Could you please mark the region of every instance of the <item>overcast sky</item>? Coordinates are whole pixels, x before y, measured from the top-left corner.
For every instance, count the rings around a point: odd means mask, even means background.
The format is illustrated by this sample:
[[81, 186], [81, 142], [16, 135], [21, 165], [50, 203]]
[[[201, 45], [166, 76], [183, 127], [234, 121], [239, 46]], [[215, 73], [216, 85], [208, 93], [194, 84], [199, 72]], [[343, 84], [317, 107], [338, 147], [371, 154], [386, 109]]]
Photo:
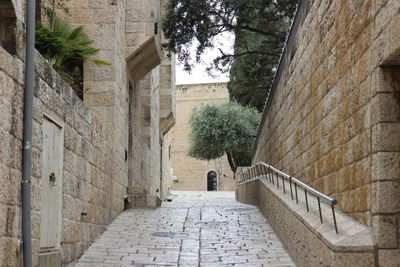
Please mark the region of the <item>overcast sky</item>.
[[195, 66], [192, 70], [190, 74], [183, 70], [183, 66], [179, 64], [176, 65], [176, 84], [204, 83], [213, 82], [222, 82], [229, 81], [228, 74], [214, 73], [214, 77], [209, 76], [205, 70], [208, 65], [214, 58], [220, 54], [218, 48], [220, 48], [225, 52], [232, 52], [234, 38], [232, 34], [225, 34], [225, 35], [217, 39], [215, 43], [216, 48], [206, 50], [202, 57], [203, 63]]

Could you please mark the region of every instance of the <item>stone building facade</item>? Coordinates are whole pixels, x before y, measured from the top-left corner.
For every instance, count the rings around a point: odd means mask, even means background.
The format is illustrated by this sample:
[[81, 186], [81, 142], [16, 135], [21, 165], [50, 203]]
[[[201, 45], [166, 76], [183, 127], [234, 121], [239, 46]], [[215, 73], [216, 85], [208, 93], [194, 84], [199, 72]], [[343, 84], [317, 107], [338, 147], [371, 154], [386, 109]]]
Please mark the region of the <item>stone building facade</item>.
[[[110, 62], [111, 66], [94, 65], [92, 58], [84, 62], [84, 93], [82, 101], [70, 86], [53, 70], [51, 66], [38, 52], [35, 56], [36, 77], [35, 82], [32, 157], [32, 241], [34, 266], [71, 266], [89, 245], [123, 209], [132, 206], [155, 206], [167, 196], [171, 187], [170, 160], [167, 153], [170, 143], [170, 130], [175, 121], [174, 93], [175, 87], [174, 63], [160, 48], [163, 37], [159, 27], [165, 0], [106, 1], [63, 0], [69, 15], [56, 8], [56, 13], [75, 26], [83, 25], [86, 32], [100, 51], [95, 57]], [[25, 2], [21, 0], [2, 0], [0, 4], [0, 181], [0, 266], [21, 266], [21, 177], [23, 125]]]
[[220, 82], [218, 83], [186, 84], [177, 86], [176, 91], [176, 123], [172, 130], [171, 154], [173, 174], [176, 178], [173, 184], [173, 190], [191, 190], [198, 191], [208, 190], [208, 179], [215, 179], [217, 183], [211, 186], [213, 190], [222, 190], [229, 191], [234, 190], [234, 186], [233, 173], [230, 168], [226, 156], [220, 158], [215, 160], [207, 161], [198, 160], [188, 156], [190, 127], [189, 123], [190, 117], [194, 108], [206, 103], [221, 103], [229, 101], [229, 96], [227, 88], [227, 83]]
[[253, 163], [264, 161], [288, 173], [336, 199], [340, 210], [372, 230], [378, 250], [374, 262], [380, 266], [398, 266], [400, 259], [400, 96], [400, 0], [334, 1], [302, 1], [278, 71], [273, 90], [266, 105], [253, 156]]

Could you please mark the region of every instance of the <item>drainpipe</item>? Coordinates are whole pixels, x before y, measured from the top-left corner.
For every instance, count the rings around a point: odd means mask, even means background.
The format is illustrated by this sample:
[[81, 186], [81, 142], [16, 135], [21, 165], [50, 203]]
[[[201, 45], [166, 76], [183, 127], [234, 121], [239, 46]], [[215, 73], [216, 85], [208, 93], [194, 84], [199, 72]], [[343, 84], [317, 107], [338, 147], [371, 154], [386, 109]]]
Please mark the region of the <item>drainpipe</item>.
[[32, 121], [33, 99], [34, 79], [35, 71], [34, 67], [35, 31], [35, 0], [27, 0], [26, 13], [26, 47], [25, 70], [25, 84], [24, 107], [23, 143], [22, 182], [22, 236], [23, 258], [23, 267], [32, 267], [32, 246], [31, 241], [32, 237], [31, 230], [31, 160], [32, 138]]

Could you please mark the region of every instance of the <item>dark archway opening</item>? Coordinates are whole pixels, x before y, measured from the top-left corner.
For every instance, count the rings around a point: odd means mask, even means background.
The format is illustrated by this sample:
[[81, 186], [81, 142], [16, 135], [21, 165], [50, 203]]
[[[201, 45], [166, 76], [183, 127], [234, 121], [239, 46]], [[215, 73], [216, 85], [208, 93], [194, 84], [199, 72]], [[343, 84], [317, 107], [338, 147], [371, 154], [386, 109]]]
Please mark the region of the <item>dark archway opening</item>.
[[207, 191], [217, 191], [217, 176], [216, 172], [212, 171], [209, 171], [207, 175]]

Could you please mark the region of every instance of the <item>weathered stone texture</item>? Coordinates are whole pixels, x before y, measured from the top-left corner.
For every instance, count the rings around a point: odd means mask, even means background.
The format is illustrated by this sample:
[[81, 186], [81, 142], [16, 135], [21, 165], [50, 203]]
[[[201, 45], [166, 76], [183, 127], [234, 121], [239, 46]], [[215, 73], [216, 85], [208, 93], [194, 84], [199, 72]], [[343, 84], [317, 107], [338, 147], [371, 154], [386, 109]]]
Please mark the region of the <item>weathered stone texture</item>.
[[[285, 248], [261, 213], [256, 207], [239, 203], [234, 200], [233, 192], [174, 192], [173, 202], [164, 202], [159, 209], [133, 209], [123, 212], [110, 226], [107, 230], [85, 253], [75, 267], [86, 267], [103, 265], [132, 266], [148, 265], [165, 266], [229, 266], [233, 265], [244, 266], [295, 266]], [[178, 234], [169, 238], [167, 234]]]
[[303, 194], [298, 195], [298, 204], [293, 200], [288, 192], [284, 193], [281, 186], [278, 190], [276, 184], [273, 184], [264, 178], [251, 180], [238, 184], [236, 190], [237, 199], [241, 202], [257, 205], [265, 216], [277, 234], [280, 239], [287, 248], [294, 262], [299, 266], [375, 266], [376, 261], [374, 255], [374, 237], [368, 227], [362, 225], [342, 213], [336, 212], [336, 218], [339, 231], [336, 235], [330, 206], [321, 203], [323, 218], [323, 223], [320, 222], [318, 211], [318, 205], [316, 200], [313, 196], [308, 198], [309, 206], [309, 212], [306, 211], [305, 204], [305, 199]]
[[171, 154], [171, 132], [168, 132], [163, 136], [162, 141], [162, 158], [161, 162], [162, 166], [161, 183], [161, 190], [160, 188], [161, 199], [166, 199], [172, 189], [173, 183], [172, 179]]
[[398, 95], [400, 71], [398, 67], [400, 62], [399, 17], [400, 2], [396, 0], [379, 1], [375, 0], [362, 1], [302, 1], [307, 6], [304, 16], [300, 21], [300, 26], [294, 34], [293, 45], [285, 56], [286, 64], [270, 104], [259, 136], [253, 162], [265, 161], [290, 174], [338, 200], [339, 209], [364, 224], [373, 227], [380, 247], [400, 248], [389, 235], [398, 236], [399, 197], [400, 193], [398, 160], [400, 152], [400, 108]]
[[226, 156], [210, 161], [197, 160], [188, 156], [190, 127], [189, 122], [193, 109], [205, 103], [221, 103], [229, 101], [228, 91], [226, 87], [226, 83], [207, 83], [205, 84], [190, 84], [177, 86], [176, 93], [176, 123], [172, 130], [172, 147], [171, 153], [173, 174], [178, 179], [173, 185], [173, 190], [207, 190], [207, 174], [211, 171], [217, 172], [218, 186], [218, 190], [234, 190], [234, 185], [233, 174], [229, 166]]
[[[164, 136], [167, 152], [169, 144], [168, 128], [161, 130], [160, 105], [172, 115], [174, 111], [173, 104], [174, 72], [172, 62], [164, 58], [164, 71], [159, 67], [153, 69], [146, 80], [136, 81], [139, 85], [149, 81], [147, 86], [129, 85], [126, 57], [148, 37], [154, 35], [154, 22], [160, 22], [161, 0], [142, 1], [71, 0], [62, 2], [70, 13], [65, 15], [57, 5], [56, 12], [74, 26], [84, 25], [85, 31], [100, 50], [98, 54], [84, 62], [84, 101], [78, 98], [74, 92], [37, 52], [35, 61], [36, 73], [34, 95], [32, 165], [32, 207], [33, 265], [38, 267], [41, 211], [41, 194], [43, 138], [42, 126], [44, 114], [48, 114], [56, 120], [61, 122], [64, 134], [62, 185], [62, 216], [61, 247], [54, 250], [61, 253], [62, 264], [71, 265], [79, 258], [89, 245], [124, 208], [126, 196], [132, 191], [139, 191], [151, 205], [155, 205], [160, 197], [164, 198], [168, 195], [171, 181], [169, 158], [162, 152], [160, 139]], [[24, 65], [24, 17], [24, 0], [9, 0], [16, 16], [16, 44], [15, 55], [5, 49], [0, 39], [0, 181], [2, 185], [0, 192], [0, 266], [20, 266], [21, 208], [20, 199], [23, 125]], [[131, 22], [148, 23], [136, 33], [138, 42], [133, 46], [127, 44], [131, 26]], [[93, 58], [111, 62], [111, 66], [94, 65]], [[164, 112], [171, 125], [175, 118]], [[147, 144], [143, 135], [146, 130], [151, 146]], [[162, 102], [160, 95], [167, 96], [167, 100]], [[154, 37], [160, 43], [160, 33]], [[144, 125], [141, 118], [148, 118]], [[87, 216], [80, 213], [87, 212]]]
[[[100, 234], [116, 215], [123, 211], [123, 198], [126, 193], [126, 180], [125, 175], [113, 176], [114, 169], [126, 169], [126, 167], [117, 165], [118, 160], [121, 156], [113, 150], [113, 138], [111, 134], [88, 109], [67, 84], [60, 79], [58, 85], [58, 92], [51, 87], [52, 79], [58, 79], [58, 74], [51, 70], [42, 67], [49, 64], [36, 53], [38, 75], [35, 90], [36, 104], [35, 111], [42, 112], [46, 109], [52, 110], [58, 118], [65, 122], [64, 133], [63, 193], [62, 250], [63, 264], [76, 260], [96, 237]], [[33, 181], [33, 190], [34, 200], [32, 208], [40, 217], [40, 176], [32, 177], [39, 182]], [[37, 131], [37, 142], [33, 145], [41, 152], [37, 155], [40, 167], [42, 144], [41, 131]], [[43, 119], [39, 114], [35, 114], [36, 122], [40, 130]], [[38, 242], [39, 228], [34, 228], [35, 242]], [[82, 211], [88, 212], [88, 216], [81, 216]], [[53, 103], [59, 103], [60, 108], [55, 107]], [[33, 224], [38, 224], [39, 217]], [[41, 72], [43, 68], [47, 72]]]

